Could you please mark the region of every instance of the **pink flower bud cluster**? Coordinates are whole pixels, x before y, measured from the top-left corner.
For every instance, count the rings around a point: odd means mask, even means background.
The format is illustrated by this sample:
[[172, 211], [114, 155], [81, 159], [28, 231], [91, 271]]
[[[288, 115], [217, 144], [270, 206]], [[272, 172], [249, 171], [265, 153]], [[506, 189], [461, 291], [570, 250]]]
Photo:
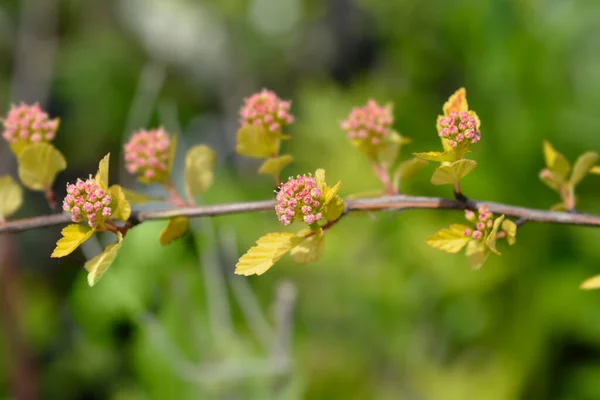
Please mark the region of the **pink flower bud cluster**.
[[385, 137], [389, 135], [392, 129], [393, 119], [392, 110], [390, 105], [384, 107], [380, 106], [371, 98], [365, 106], [353, 108], [347, 119], [339, 125], [347, 134], [349, 139], [353, 140], [357, 139], [372, 145], [379, 145]]
[[149, 182], [156, 182], [161, 180], [167, 175], [170, 143], [170, 138], [163, 128], [152, 130], [142, 130], [134, 133], [129, 141], [124, 147], [125, 152], [124, 157], [127, 170], [131, 173], [144, 178]]
[[271, 132], [280, 132], [286, 126], [290, 124], [294, 121], [294, 117], [290, 113], [291, 101], [282, 101], [274, 92], [264, 89], [260, 92], [255, 94], [244, 100], [244, 104], [240, 111], [240, 122], [242, 126], [254, 125], [257, 126], [262, 126], [267, 130]]
[[19, 142], [32, 143], [49, 142], [55, 138], [59, 123], [59, 119], [49, 119], [48, 114], [43, 111], [37, 103], [30, 106], [22, 103], [18, 106], [12, 106], [6, 118], [2, 121], [4, 128], [2, 136], [10, 143], [15, 143]]
[[111, 216], [112, 212], [110, 205], [112, 200], [110, 195], [102, 189], [95, 179], [90, 176], [85, 182], [80, 179], [74, 184], [67, 184], [67, 194], [63, 202], [63, 209], [72, 213], [72, 222], [87, 222], [91, 228], [95, 228], [99, 225], [101, 225]]
[[281, 186], [276, 196], [276, 211], [279, 221], [286, 226], [291, 224], [296, 219], [301, 220], [310, 225], [322, 219], [322, 215], [321, 210], [323, 202], [323, 194], [317, 186], [314, 178], [309, 176], [297, 176], [297, 178], [291, 178]]
[[440, 117], [439, 121], [438, 132], [439, 136], [448, 140], [448, 144], [453, 147], [463, 143], [470, 143], [474, 144], [480, 141], [481, 135], [478, 129], [477, 118], [468, 112], [464, 111], [462, 112], [452, 112], [447, 116]]
[[478, 210], [478, 216], [473, 211], [467, 210], [465, 212], [465, 218], [469, 221], [475, 224], [475, 229], [465, 229], [463, 233], [464, 236], [471, 237], [476, 240], [479, 240], [486, 237], [488, 232], [493, 226], [493, 219], [494, 215], [489, 210], [486, 206], [481, 206]]

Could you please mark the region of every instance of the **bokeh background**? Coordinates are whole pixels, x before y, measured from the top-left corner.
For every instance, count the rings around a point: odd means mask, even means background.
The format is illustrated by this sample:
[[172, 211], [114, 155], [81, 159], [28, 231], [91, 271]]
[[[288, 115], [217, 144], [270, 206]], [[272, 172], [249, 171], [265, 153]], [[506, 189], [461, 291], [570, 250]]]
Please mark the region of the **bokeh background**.
[[[463, 255], [452, 256], [425, 246], [425, 237], [463, 216], [451, 211], [412, 211], [403, 213], [347, 217], [327, 235], [324, 257], [314, 264], [298, 266], [285, 258], [263, 277], [233, 277], [234, 261], [262, 234], [280, 229], [274, 214], [248, 214], [195, 221], [193, 233], [164, 249], [157, 242], [163, 222], [145, 223], [130, 232], [114, 265], [95, 288], [88, 288], [83, 267], [86, 257], [96, 253], [107, 238], [100, 236], [66, 259], [49, 259], [60, 228], [32, 231], [1, 239], [0, 399], [413, 399], [417, 400], [600, 399], [600, 294], [578, 290], [581, 280], [600, 271], [600, 230], [528, 223], [519, 233], [517, 245], [490, 259], [481, 271], [472, 271]], [[395, 104], [396, 129], [414, 140], [402, 154], [439, 149], [434, 122], [448, 96], [461, 85], [467, 87], [469, 103], [482, 119], [481, 149], [472, 155], [479, 165], [464, 182], [463, 191], [470, 197], [548, 209], [558, 199], [536, 177], [543, 164], [541, 142], [547, 138], [572, 161], [585, 150], [600, 150], [600, 3], [590, 0], [161, 0], [1, 0], [0, 5], [0, 110], [7, 111], [11, 102], [39, 102], [62, 122], [56, 144], [67, 157], [68, 169], [56, 180], [56, 192], [63, 196], [65, 183], [94, 172], [101, 157], [111, 152], [111, 181], [151, 194], [161, 194], [160, 188], [139, 187], [123, 170], [121, 145], [135, 129], [162, 125], [181, 136], [175, 176], [180, 185], [184, 148], [204, 142], [219, 152], [216, 184], [201, 198], [204, 204], [265, 199], [272, 195], [272, 181], [254, 173], [258, 163], [233, 152], [238, 110], [244, 97], [266, 86], [293, 103], [294, 122], [284, 149], [297, 159], [284, 174], [306, 173], [324, 167], [330, 180], [343, 180], [342, 195], [380, 189], [364, 156], [353, 150], [338, 125], [352, 107], [370, 98]], [[449, 188], [429, 185], [433, 164], [401, 187], [406, 194], [450, 196]], [[579, 209], [600, 213], [598, 177], [589, 177], [580, 186]], [[49, 212], [39, 194], [29, 192], [17, 218]], [[0, 171], [14, 174], [16, 164], [5, 143], [0, 143]]]

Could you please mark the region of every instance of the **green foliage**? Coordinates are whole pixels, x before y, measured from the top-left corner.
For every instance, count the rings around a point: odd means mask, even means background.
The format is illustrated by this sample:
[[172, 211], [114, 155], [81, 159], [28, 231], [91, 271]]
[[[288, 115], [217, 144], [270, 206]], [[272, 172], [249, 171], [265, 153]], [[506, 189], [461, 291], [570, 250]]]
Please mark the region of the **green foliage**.
[[293, 161], [293, 157], [287, 154], [276, 157], [266, 159], [261, 166], [258, 171], [259, 174], [270, 175], [277, 177], [279, 177], [282, 170]]
[[109, 190], [109, 170], [110, 152], [99, 162], [98, 170], [95, 176], [95, 179], [101, 187], [105, 190]]
[[431, 236], [425, 241], [431, 247], [451, 253], [456, 253], [463, 249], [472, 238], [463, 234], [464, 230], [470, 228], [466, 225], [452, 224], [449, 229], [447, 228], [442, 229]]
[[23, 192], [21, 186], [16, 183], [11, 176], [2, 176], [0, 179], [0, 221], [2, 221], [16, 212], [21, 207], [23, 200]]
[[431, 183], [435, 185], [452, 185], [456, 186], [460, 184], [461, 180], [476, 167], [477, 163], [472, 160], [460, 159], [448, 165], [442, 165], [436, 169], [431, 179]]
[[137, 205], [146, 203], [151, 202], [156, 202], [164, 200], [159, 197], [148, 196], [144, 194], [136, 192], [132, 190], [120, 187], [120, 190], [124, 195], [127, 201], [131, 204]]
[[64, 170], [67, 166], [66, 161], [62, 153], [53, 146], [47, 143], [36, 143], [28, 146], [21, 151], [18, 159], [19, 165], [18, 174], [23, 185], [32, 190], [43, 191], [51, 187], [58, 173]]
[[94, 286], [102, 277], [114, 261], [121, 246], [123, 238], [119, 232], [118, 235], [118, 242], [107, 245], [102, 252], [84, 264], [84, 268], [88, 271], [88, 275], [87, 280], [90, 287]]
[[300, 231], [297, 235], [298, 236], [305, 239], [301, 243], [291, 249], [290, 254], [295, 263], [303, 264], [317, 261], [322, 257], [324, 245], [324, 231], [312, 232], [309, 229]]
[[282, 135], [273, 133], [266, 130], [263, 127], [251, 125], [253, 126], [245, 126], [239, 129], [237, 133], [237, 137], [236, 152], [241, 155], [256, 158], [268, 158], [278, 153], [280, 142]]
[[126, 221], [128, 220], [131, 214], [131, 206], [122, 187], [118, 185], [113, 185], [108, 189], [112, 199], [111, 205], [112, 211], [112, 215], [111, 217], [117, 220]]
[[205, 192], [213, 183], [214, 179], [213, 168], [216, 161], [216, 154], [212, 149], [205, 145], [198, 145], [189, 149], [185, 160], [185, 177], [184, 177], [186, 192], [191, 196]]
[[167, 225], [160, 233], [159, 238], [161, 245], [165, 246], [178, 239], [184, 236], [189, 230], [189, 219], [185, 217], [174, 217], [169, 219]]

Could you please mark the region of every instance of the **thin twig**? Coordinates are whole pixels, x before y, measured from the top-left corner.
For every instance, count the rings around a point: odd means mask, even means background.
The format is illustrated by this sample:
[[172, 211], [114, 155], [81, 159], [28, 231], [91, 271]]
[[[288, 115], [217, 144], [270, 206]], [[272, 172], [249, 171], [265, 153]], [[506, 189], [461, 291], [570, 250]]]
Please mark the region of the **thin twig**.
[[[600, 215], [551, 211], [521, 207], [498, 203], [474, 200], [470, 200], [466, 202], [434, 197], [426, 197], [406, 195], [398, 195], [373, 198], [346, 200], [346, 213], [360, 211], [399, 211], [415, 209], [463, 210], [468, 209], [474, 210], [485, 204], [491, 212], [531, 222], [600, 227]], [[168, 210], [140, 211], [134, 211], [129, 223], [133, 225], [146, 221], [167, 219], [178, 216], [189, 217], [204, 217], [247, 213], [274, 210], [275, 200], [266, 200], [262, 201], [233, 203], [179, 208]], [[53, 226], [69, 224], [70, 220], [70, 214], [64, 214], [51, 215], [15, 220], [0, 224], [0, 233], [13, 233]]]

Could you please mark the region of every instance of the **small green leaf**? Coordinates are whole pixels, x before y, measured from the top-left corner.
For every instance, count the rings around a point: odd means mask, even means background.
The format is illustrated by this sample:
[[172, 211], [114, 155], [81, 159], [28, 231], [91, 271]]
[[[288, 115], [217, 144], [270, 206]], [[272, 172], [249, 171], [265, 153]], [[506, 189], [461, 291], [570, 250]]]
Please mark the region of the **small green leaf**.
[[581, 289], [589, 290], [596, 289], [600, 288], [600, 275], [596, 275], [585, 280], [580, 286]]
[[0, 177], [0, 222], [15, 213], [20, 207], [23, 201], [23, 191], [20, 185], [17, 184], [11, 176]]
[[593, 174], [600, 174], [600, 166], [595, 166], [591, 168], [589, 172]]
[[107, 245], [102, 252], [84, 264], [84, 267], [88, 272], [87, 280], [90, 287], [93, 287], [101, 278], [112, 264], [115, 259], [122, 244], [122, 237], [121, 233], [118, 233], [118, 242]]
[[270, 233], [257, 240], [257, 246], [252, 247], [241, 257], [236, 265], [235, 274], [248, 276], [255, 274], [260, 275], [267, 271], [270, 267], [288, 252], [301, 243], [305, 239], [290, 233], [281, 232], [279, 233]]
[[487, 237], [485, 241], [486, 246], [494, 253], [498, 255], [502, 255], [501, 254], [496, 248], [496, 237], [500, 226], [505, 217], [506, 216], [502, 215], [501, 216], [495, 219], [493, 225], [492, 231], [490, 233]]
[[19, 158], [23, 150], [27, 147], [32, 144], [31, 142], [20, 140], [18, 140], [18, 141], [10, 143], [9, 146], [11, 150], [16, 157]]
[[180, 238], [188, 232], [189, 228], [189, 219], [185, 217], [173, 217], [168, 220], [168, 224], [161, 232], [159, 237], [161, 245], [165, 246], [171, 243], [171, 242]]
[[344, 211], [345, 206], [344, 205], [344, 201], [341, 197], [336, 195], [332, 200], [328, 202], [323, 208], [323, 214], [328, 221], [335, 221], [341, 216]]
[[477, 269], [481, 268], [486, 261], [489, 256], [490, 252], [489, 248], [482, 242], [476, 240], [472, 240], [467, 244], [466, 251], [466, 255], [468, 258], [472, 269]]
[[165, 175], [165, 179], [170, 175], [175, 158], [177, 149], [177, 144], [178, 138], [176, 134], [172, 134], [170, 140], [170, 144], [168, 157], [167, 164], [167, 172]]
[[389, 169], [396, 161], [400, 152], [401, 145], [406, 142], [400, 134], [394, 131], [392, 131], [383, 142], [379, 146], [375, 147], [377, 159], [380, 165], [385, 169]]
[[316, 261], [321, 258], [324, 246], [324, 232], [315, 233], [307, 238], [303, 238], [310, 233], [310, 230], [304, 230], [298, 233], [298, 236], [305, 239], [297, 246], [291, 249], [290, 254], [292, 258], [296, 263], [303, 264]]
[[447, 165], [442, 165], [435, 170], [430, 182], [435, 185], [447, 185], [445, 184], [454, 185], [459, 184], [462, 179], [463, 178], [476, 167], [477, 164], [474, 160], [462, 159]]
[[216, 160], [216, 153], [209, 147], [205, 145], [191, 147], [186, 156], [185, 165], [185, 189], [189, 196], [205, 192], [212, 184], [214, 180], [213, 168]]
[[464, 230], [470, 228], [465, 225], [452, 224], [449, 228], [445, 228], [440, 230], [425, 240], [427, 244], [432, 247], [450, 253], [457, 253], [473, 238], [464, 235]]
[[273, 158], [269, 158], [265, 160], [261, 166], [258, 171], [259, 174], [268, 175], [279, 177], [282, 170], [293, 161], [293, 157], [290, 155], [283, 155]]
[[600, 157], [598, 153], [589, 151], [583, 154], [577, 159], [573, 167], [569, 183], [574, 186], [581, 182], [582, 179], [588, 174]]
[[396, 188], [397, 189], [401, 181], [408, 179], [416, 174], [421, 169], [428, 165], [428, 161], [416, 157], [411, 159], [401, 162], [396, 168], [393, 175], [393, 181]]
[[546, 168], [545, 168], [540, 171], [539, 176], [540, 180], [550, 188], [555, 191], [560, 191], [561, 186], [561, 182], [557, 179], [556, 174], [554, 173], [550, 170]]
[[325, 170], [323, 169], [317, 169], [315, 173], [315, 181], [318, 188], [323, 193], [325, 193], [327, 186], [325, 179]]
[[566, 211], [566, 207], [564, 203], [562, 201], [551, 206], [550, 209], [552, 211]]
[[22, 184], [32, 190], [43, 191], [51, 187], [58, 173], [66, 168], [66, 162], [64, 156], [53, 146], [47, 143], [36, 143], [28, 146], [22, 151], [18, 160], [19, 164], [18, 174]]
[[237, 135], [236, 152], [241, 155], [257, 158], [266, 158], [277, 154], [279, 148], [280, 136], [270, 134], [261, 126], [246, 125], [238, 130]]
[[516, 243], [517, 225], [512, 221], [507, 219], [502, 222], [502, 230], [506, 232], [506, 236], [507, 242], [510, 246], [514, 245]]
[[123, 221], [127, 221], [131, 214], [131, 206], [128, 201], [122, 187], [118, 185], [113, 185], [108, 189], [112, 199], [111, 205], [110, 205], [113, 211], [112, 218]]
[[338, 192], [341, 185], [341, 181], [338, 181], [333, 187], [327, 186], [326, 187], [324, 193], [324, 205], [328, 204], [336, 197]]
[[149, 196], [121, 187], [121, 190], [125, 196], [127, 201], [131, 204], [141, 204], [149, 202], [154, 202], [165, 201], [162, 198]]
[[95, 179], [104, 190], [108, 190], [109, 188], [108, 182], [109, 178], [109, 168], [110, 152], [100, 161], [99, 165], [98, 170], [95, 176]]
[[419, 158], [426, 160], [440, 162], [452, 162], [456, 160], [456, 156], [455, 151], [449, 150], [444, 152], [429, 152], [413, 153], [413, 155]]
[[61, 230], [62, 238], [58, 240], [56, 247], [51, 255], [52, 258], [58, 258], [66, 256], [73, 252], [76, 248], [88, 239], [94, 233], [93, 229], [86, 225], [70, 224]]
[[543, 149], [546, 166], [553, 172], [555, 173], [556, 177], [564, 181], [566, 180], [570, 170], [570, 164], [568, 160], [560, 153], [556, 151], [548, 141], [543, 141]]

